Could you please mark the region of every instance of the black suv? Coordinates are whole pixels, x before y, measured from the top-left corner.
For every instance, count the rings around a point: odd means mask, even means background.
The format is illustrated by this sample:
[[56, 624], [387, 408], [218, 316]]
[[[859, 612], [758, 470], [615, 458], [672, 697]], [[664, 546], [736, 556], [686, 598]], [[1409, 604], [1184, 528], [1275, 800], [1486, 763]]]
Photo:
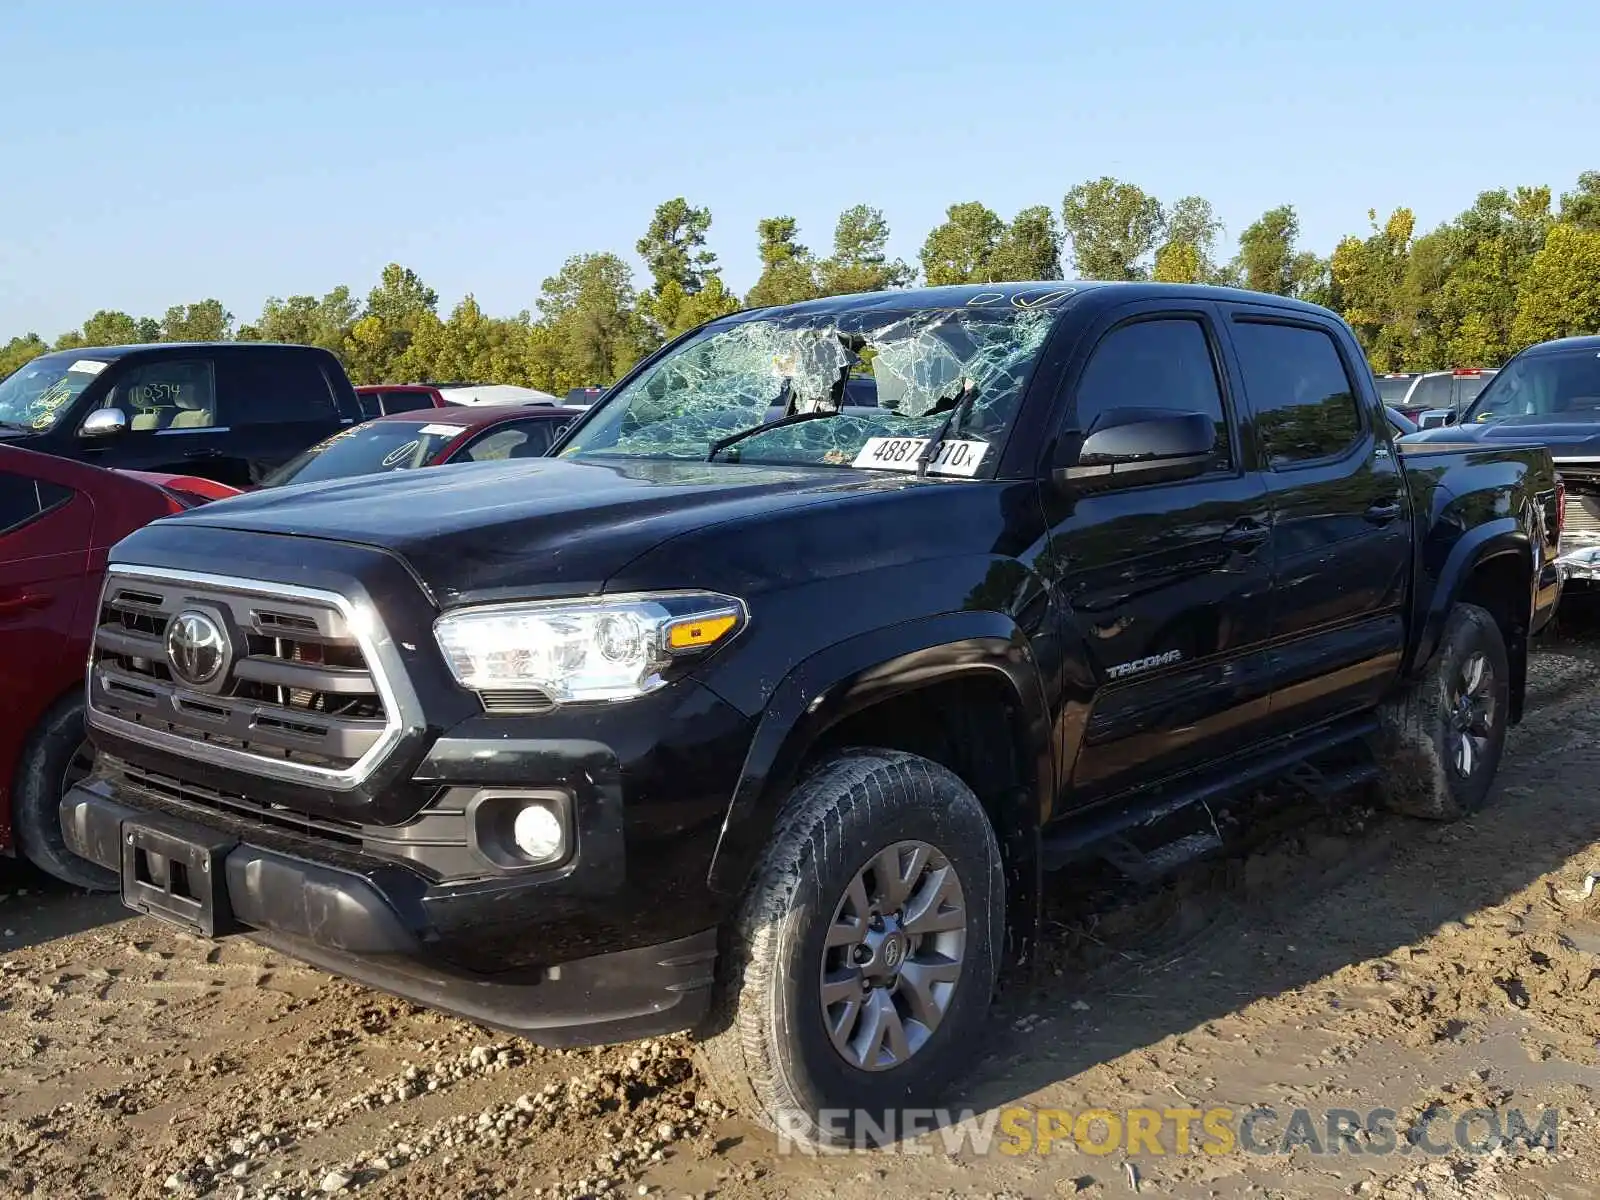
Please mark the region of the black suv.
[[[928, 1103], [977, 1045], [1004, 953], [1023, 961], [1037, 933], [1043, 870], [1096, 858], [1145, 879], [1222, 842], [1263, 782], [1286, 774], [1319, 793], [1374, 780], [1395, 808], [1442, 820], [1486, 799], [1508, 724], [1520, 717], [1529, 637], [1555, 609], [1560, 502], [1548, 454], [1516, 446], [1398, 450], [1357, 341], [1332, 312], [1270, 295], [1164, 284], [1050, 284], [943, 288], [841, 297], [727, 316], [674, 341], [608, 391], [543, 459], [419, 471], [246, 496], [156, 523], [117, 545], [101, 602], [88, 687], [96, 772], [67, 791], [61, 818], [69, 846], [108, 870], [128, 905], [213, 937], [237, 930], [347, 976], [552, 1044], [616, 1040], [699, 1026], [718, 1087], [754, 1116], [807, 1139], [851, 1141], [886, 1125], [886, 1109]], [[844, 403], [863, 372], [875, 382], [875, 406]]]
[[243, 488], [259, 482], [269, 471], [362, 415], [357, 397], [337, 357], [325, 350], [305, 346], [247, 343], [172, 343], [64, 350], [37, 357], [0, 382], [0, 442], [107, 467], [196, 475]]

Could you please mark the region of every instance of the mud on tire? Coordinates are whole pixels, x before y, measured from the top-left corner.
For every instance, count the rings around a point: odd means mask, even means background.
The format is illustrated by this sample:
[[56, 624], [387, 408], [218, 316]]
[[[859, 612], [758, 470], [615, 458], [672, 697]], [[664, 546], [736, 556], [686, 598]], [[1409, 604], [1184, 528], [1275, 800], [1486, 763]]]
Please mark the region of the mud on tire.
[[1472, 604], [1457, 604], [1449, 615], [1438, 648], [1421, 677], [1380, 709], [1379, 792], [1387, 808], [1403, 814], [1433, 820], [1454, 820], [1480, 808], [1493, 782], [1503, 749], [1509, 706], [1509, 666], [1503, 635], [1489, 612]]
[[67, 847], [60, 826], [60, 805], [67, 778], [83, 769], [77, 762], [85, 747], [84, 704], [82, 694], [73, 694], [58, 702], [40, 721], [21, 756], [12, 792], [12, 820], [20, 852], [36, 867], [62, 881], [90, 891], [113, 891], [119, 886], [116, 875], [73, 854]]
[[994, 991], [1004, 922], [1004, 883], [999, 845], [981, 803], [953, 772], [927, 760], [894, 750], [847, 751], [822, 762], [790, 794], [744, 901], [725, 955], [719, 1002], [702, 1034], [701, 1063], [723, 1100], [781, 1136], [824, 1145], [869, 1145], [893, 1109], [932, 1106], [982, 1038], [983, 1021]]

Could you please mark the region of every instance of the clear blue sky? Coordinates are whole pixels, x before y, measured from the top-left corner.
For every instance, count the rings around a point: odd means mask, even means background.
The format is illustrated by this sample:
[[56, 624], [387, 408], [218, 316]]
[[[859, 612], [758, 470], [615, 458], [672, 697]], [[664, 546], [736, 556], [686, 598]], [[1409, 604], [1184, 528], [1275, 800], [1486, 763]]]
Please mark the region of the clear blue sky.
[[1539, 182], [1567, 189], [1580, 169], [1600, 168], [1600, 5], [1557, 0], [1533, 7], [1458, 2], [1316, 3], [871, 0], [854, 4], [692, 3], [283, 0], [269, 4], [159, 0], [9, 0], [0, 27], [0, 341], [31, 328], [51, 338], [102, 306], [157, 316], [169, 304], [217, 296], [242, 320], [255, 316], [266, 296], [323, 291], [344, 281], [363, 295], [391, 259], [416, 269], [450, 307], [467, 290], [495, 314], [533, 306], [541, 283], [571, 252], [631, 249], [658, 201], [680, 194], [713, 210], [712, 244], [740, 292], [757, 276], [754, 225], [763, 215], [794, 214], [808, 246], [826, 249], [839, 210], [861, 200], [886, 210], [895, 252], [910, 260], [949, 202], [979, 198], [1008, 217], [1025, 204], [1059, 204], [1071, 184], [1104, 173], [1135, 181], [1167, 201], [1190, 192], [1209, 197], [1232, 236], [1269, 205], [1295, 203], [1307, 245], [1325, 253], [1341, 233], [1364, 230], [1368, 208], [1411, 204], [1423, 229], [1452, 216], [1484, 188]]

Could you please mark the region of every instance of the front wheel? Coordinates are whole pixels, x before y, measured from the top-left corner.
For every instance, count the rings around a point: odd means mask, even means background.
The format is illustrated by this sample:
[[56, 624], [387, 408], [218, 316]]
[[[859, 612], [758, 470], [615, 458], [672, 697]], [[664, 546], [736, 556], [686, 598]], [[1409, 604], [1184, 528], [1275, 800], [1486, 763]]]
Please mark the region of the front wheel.
[[1438, 648], [1420, 678], [1381, 710], [1380, 790], [1388, 807], [1403, 814], [1435, 820], [1453, 820], [1476, 811], [1483, 803], [1496, 775], [1505, 740], [1509, 710], [1509, 663], [1503, 635], [1489, 611], [1471, 604], [1457, 604], [1448, 617]]
[[118, 879], [112, 872], [76, 856], [67, 848], [61, 827], [60, 808], [65, 791], [91, 772], [94, 752], [85, 730], [83, 697], [79, 694], [66, 698], [49, 711], [36, 727], [21, 757], [12, 793], [12, 821], [21, 853], [39, 869], [68, 884], [91, 891], [112, 891], [118, 887]]
[[782, 1135], [812, 1144], [863, 1145], [896, 1129], [899, 1108], [930, 1106], [977, 1044], [995, 986], [1004, 915], [1004, 884], [999, 845], [981, 804], [957, 776], [933, 762], [894, 750], [846, 751], [818, 766], [790, 796], [745, 902], [732, 939], [722, 1001], [702, 1055], [713, 1082], [728, 1102]]

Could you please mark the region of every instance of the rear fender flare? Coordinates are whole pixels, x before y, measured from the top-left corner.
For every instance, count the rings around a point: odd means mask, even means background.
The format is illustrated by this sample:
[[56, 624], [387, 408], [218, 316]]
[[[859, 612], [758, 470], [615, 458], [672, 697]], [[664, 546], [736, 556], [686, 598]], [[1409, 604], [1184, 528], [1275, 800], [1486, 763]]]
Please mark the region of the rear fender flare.
[[1529, 589], [1523, 614], [1525, 621], [1531, 617], [1535, 581], [1532, 574], [1532, 551], [1529, 536], [1514, 517], [1506, 516], [1475, 526], [1459, 538], [1451, 548], [1431, 593], [1408, 664], [1408, 673], [1414, 674], [1424, 668], [1436, 651], [1451, 610], [1460, 598], [1467, 580], [1478, 566], [1489, 559], [1508, 554], [1519, 555], [1529, 568]]

